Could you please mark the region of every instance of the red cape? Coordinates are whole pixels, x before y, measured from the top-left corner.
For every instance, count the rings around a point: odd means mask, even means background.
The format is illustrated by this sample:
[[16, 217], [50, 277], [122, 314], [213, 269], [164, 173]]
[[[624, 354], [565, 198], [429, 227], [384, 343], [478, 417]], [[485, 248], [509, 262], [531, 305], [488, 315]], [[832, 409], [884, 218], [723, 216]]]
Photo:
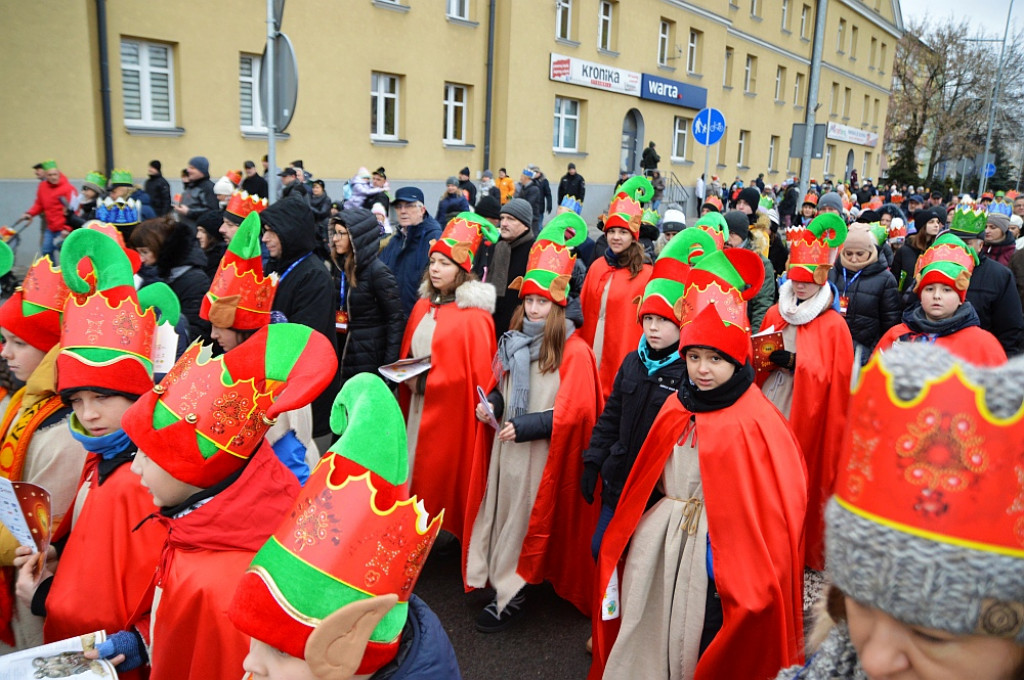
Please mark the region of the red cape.
[[[696, 665], [695, 680], [773, 678], [781, 668], [802, 663], [802, 526], [806, 505], [806, 477], [799, 446], [788, 423], [759, 390], [752, 386], [731, 406], [721, 410], [696, 414], [696, 435], [716, 584], [723, 606], [723, 626]], [[619, 504], [604, 536], [599, 557], [595, 597], [598, 603], [644, 512], [645, 506], [691, 416], [674, 394], [667, 399], [651, 429], [625, 485]], [[593, 661], [589, 679], [599, 680], [618, 631], [620, 619], [605, 621], [593, 616]]]
[[[824, 505], [833, 492], [847, 416], [854, 359], [852, 338], [845, 320], [834, 309], [828, 309], [812, 321], [797, 328], [797, 356], [790, 421], [805, 458], [808, 478], [808, 505], [804, 533], [806, 566], [819, 571], [824, 569]], [[789, 325], [779, 313], [777, 304], [767, 311], [761, 329], [774, 325], [777, 332]], [[760, 386], [768, 376], [759, 376]]]
[[[206, 680], [210, 678], [239, 678], [242, 674], [242, 664], [249, 648], [249, 638], [237, 630], [228, 618], [227, 611], [238, 582], [248, 567], [255, 553], [273, 533], [291, 508], [300, 488], [296, 476], [280, 462], [269, 445], [263, 442], [240, 477], [208, 502], [190, 513], [177, 519], [159, 518], [167, 533], [160, 565], [147, 594], [137, 608], [132, 622], [152, 647], [150, 680]], [[163, 590], [151, 632], [148, 624], [155, 588], [158, 584]]]
[[604, 338], [599, 369], [602, 394], [605, 400], [610, 396], [617, 371], [626, 355], [637, 349], [643, 330], [637, 318], [637, 298], [641, 296], [652, 274], [652, 266], [645, 264], [642, 271], [631, 280], [629, 270], [624, 268], [614, 268], [602, 257], [591, 265], [580, 294], [580, 301], [585, 321], [577, 333], [593, 348], [605, 286], [610, 276], [612, 281], [608, 294], [605, 311]]
[[[933, 344], [947, 350], [958, 357], [976, 365], [985, 366], [997, 366], [1006, 363], [1007, 359], [1004, 349], [994, 335], [977, 326], [971, 326], [948, 335], [936, 337]], [[884, 334], [876, 347], [877, 351], [884, 351], [900, 341], [901, 336], [912, 334], [912, 332], [904, 322], [893, 327]], [[921, 337], [919, 341], [928, 341]]]
[[[476, 386], [484, 387], [494, 381], [492, 363], [497, 350], [492, 315], [483, 309], [474, 307], [462, 308], [451, 302], [434, 308], [427, 299], [420, 299], [412, 310], [401, 345], [400, 357], [409, 357], [412, 336], [425, 313], [436, 309], [436, 325], [431, 344], [431, 368], [427, 374], [424, 408], [419, 432], [410, 492], [419, 495], [431, 517], [445, 510], [443, 528], [462, 541], [476, 430], [475, 408], [478, 401]], [[407, 418], [411, 392], [403, 383], [398, 399]]]
[[[603, 408], [603, 399], [597, 389], [597, 369], [593, 351], [575, 332], [566, 342], [559, 372], [560, 382], [554, 406], [553, 430], [543, 475], [532, 510], [516, 573], [529, 583], [540, 583], [548, 579], [558, 594], [589, 616], [592, 605], [594, 566], [590, 553], [590, 540], [596, 526], [600, 508], [598, 504], [587, 505], [581, 502], [579, 482], [582, 475], [582, 452], [586, 447], [595, 422]], [[465, 525], [471, 530], [485, 492], [494, 431], [489, 425], [479, 423]], [[463, 544], [463, 571], [464, 583], [468, 545], [468, 539]], [[492, 377], [487, 389], [493, 389], [497, 381]]]

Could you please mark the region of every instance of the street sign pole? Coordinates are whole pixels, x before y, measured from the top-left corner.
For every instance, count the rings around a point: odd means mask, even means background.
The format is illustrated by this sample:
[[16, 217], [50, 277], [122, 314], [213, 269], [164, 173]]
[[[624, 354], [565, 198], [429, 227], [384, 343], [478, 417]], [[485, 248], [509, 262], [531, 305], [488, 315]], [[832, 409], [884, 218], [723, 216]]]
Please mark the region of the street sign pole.
[[[710, 179], [708, 176], [709, 168], [710, 144], [705, 144], [705, 163], [704, 172], [705, 196], [705, 201], [707, 196], [707, 187], [709, 184]], [[705, 140], [707, 141], [710, 136], [711, 112], [711, 108], [707, 107], [706, 134]]]
[[276, 126], [275, 113], [276, 109], [274, 83], [275, 79], [273, 70], [275, 61], [274, 48], [277, 33], [275, 11], [275, 0], [267, 0], [267, 36], [266, 57], [261, 66], [267, 70], [267, 98], [269, 105], [265, 107], [263, 112], [266, 118], [266, 123], [268, 131], [268, 170], [267, 174], [268, 194], [268, 203], [272, 203], [276, 197], [278, 179], [276, 171]]

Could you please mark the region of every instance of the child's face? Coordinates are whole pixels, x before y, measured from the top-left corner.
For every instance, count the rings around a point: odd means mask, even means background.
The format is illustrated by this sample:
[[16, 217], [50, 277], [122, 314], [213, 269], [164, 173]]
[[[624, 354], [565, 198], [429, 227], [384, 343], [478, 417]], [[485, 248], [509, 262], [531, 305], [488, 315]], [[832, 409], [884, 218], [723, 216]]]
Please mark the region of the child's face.
[[675, 322], [654, 314], [645, 314], [642, 320], [643, 332], [649, 346], [657, 351], [679, 344], [680, 332]]
[[69, 400], [76, 418], [80, 424], [90, 436], [99, 437], [115, 432], [120, 429], [121, 418], [133, 402], [124, 396], [103, 394], [88, 390], [81, 390], [72, 394]]
[[799, 281], [792, 281], [793, 291], [797, 299], [801, 301], [805, 301], [810, 299], [815, 296], [822, 287], [822, 285], [809, 282]]
[[921, 292], [920, 298], [923, 310], [927, 318], [932, 321], [938, 321], [949, 318], [954, 314], [961, 304], [959, 294], [950, 286], [938, 283], [926, 285]]
[[816, 206], [809, 204], [804, 204], [802, 207], [802, 214], [804, 217], [811, 218], [816, 215]]
[[216, 326], [212, 326], [211, 337], [222, 349], [225, 352], [232, 350], [242, 342], [241, 335], [235, 330], [228, 328], [224, 328]]
[[243, 670], [251, 675], [246, 677], [255, 680], [317, 680], [305, 660], [287, 654], [253, 638], [250, 644], [250, 650], [243, 663]]
[[711, 349], [698, 347], [688, 347], [685, 352], [688, 377], [700, 391], [711, 390], [723, 384], [731, 378], [735, 372], [735, 366], [716, 351]]
[[6, 360], [11, 371], [18, 380], [27, 381], [32, 372], [38, 367], [44, 357], [45, 353], [31, 345], [8, 330], [0, 328], [0, 335], [2, 335], [3, 347], [0, 356]]
[[534, 294], [530, 294], [525, 296], [523, 305], [526, 318], [530, 321], [534, 322], [546, 320], [552, 308], [553, 302], [543, 296]]
[[149, 458], [143, 451], [139, 450], [131, 466], [131, 471], [141, 477], [141, 483], [143, 487], [147, 488], [153, 497], [154, 504], [159, 507], [175, 507], [202, 489], [176, 479]]

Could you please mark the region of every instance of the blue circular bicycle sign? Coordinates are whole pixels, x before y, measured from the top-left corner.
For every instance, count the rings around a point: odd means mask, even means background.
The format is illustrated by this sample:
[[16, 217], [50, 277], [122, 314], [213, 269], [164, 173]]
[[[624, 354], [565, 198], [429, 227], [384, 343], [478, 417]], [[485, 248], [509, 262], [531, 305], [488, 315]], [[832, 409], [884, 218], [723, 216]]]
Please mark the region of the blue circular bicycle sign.
[[692, 131], [695, 141], [702, 145], [709, 146], [718, 143], [724, 135], [726, 128], [726, 122], [723, 114], [720, 110], [712, 108], [704, 108], [695, 117], [692, 124]]

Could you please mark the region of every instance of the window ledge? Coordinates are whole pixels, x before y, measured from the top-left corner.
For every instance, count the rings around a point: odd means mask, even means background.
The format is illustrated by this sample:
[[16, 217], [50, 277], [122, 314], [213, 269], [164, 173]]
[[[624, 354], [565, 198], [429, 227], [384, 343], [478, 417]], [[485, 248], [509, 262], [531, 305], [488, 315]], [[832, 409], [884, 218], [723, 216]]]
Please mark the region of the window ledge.
[[582, 44], [578, 41], [574, 40], [568, 38], [556, 37], [556, 43], [572, 47], [578, 47]]
[[733, 2], [730, 2], [729, 4], [729, 8], [732, 9], [738, 10], [739, 9], [739, 5]]
[[748, 97], [753, 98], [757, 96], [756, 92], [748, 91], [744, 91], [744, 96]]
[[674, 72], [676, 71], [676, 67], [671, 66], [664, 64], [658, 64], [657, 69], [663, 71]]
[[769, 169], [768, 174], [770, 175], [774, 175], [779, 174], [780, 171], [777, 169]]
[[837, 50], [836, 53], [839, 55], [844, 55], [846, 54], [845, 51], [841, 50]]
[[[250, 140], [269, 140], [269, 131], [249, 130], [244, 129], [240, 131], [243, 139]], [[290, 133], [280, 133], [280, 132], [275, 135], [276, 140], [286, 140], [290, 139]]]
[[562, 149], [553, 149], [552, 150], [553, 155], [557, 157], [580, 158], [586, 158], [589, 154], [586, 152], [576, 150]]
[[876, 67], [872, 65], [868, 67], [869, 72], [870, 71], [875, 71], [876, 69]]
[[794, 110], [803, 110], [805, 106], [801, 105], [795, 105], [793, 106]]
[[845, 123], [846, 123], [850, 122], [850, 118], [848, 116], [844, 116], [840, 119]]
[[719, 168], [724, 169], [728, 167], [728, 165], [723, 163], [717, 163], [715, 168]]
[[694, 165], [694, 161], [681, 158], [676, 158], [672, 157], [670, 161], [672, 165], [686, 166], [690, 166]]
[[785, 28], [782, 28], [780, 29], [781, 33], [788, 35], [792, 35], [792, 33], [789, 29]]
[[737, 164], [737, 168], [743, 170], [749, 170], [750, 166], [742, 164]]
[[450, 23], [463, 26], [475, 28], [479, 26], [479, 22], [450, 15], [446, 15], [446, 20]]
[[871, 128], [871, 130], [876, 131], [878, 130], [878, 126], [876, 125], [872, 125]]
[[785, 100], [781, 100], [777, 99], [773, 102], [777, 105], [783, 105], [786, 103]]
[[406, 140], [395, 138], [385, 138], [375, 137], [371, 135], [370, 140], [372, 145], [390, 147], [405, 147], [410, 143]]
[[410, 6], [401, 4], [397, 2], [391, 2], [387, 0], [372, 0], [371, 4], [377, 8], [400, 12], [408, 12], [411, 8]]
[[448, 141], [443, 141], [443, 146], [445, 149], [456, 150], [463, 150], [468, 151], [473, 150], [477, 147], [473, 144], [468, 144], [460, 142]]
[[763, 21], [763, 17], [759, 16], [760, 15], [751, 14], [750, 17], [753, 20], [759, 22]]
[[855, 62], [857, 61], [856, 57], [851, 55], [849, 58], [850, 61]]
[[805, 43], [809, 43], [811, 42], [810, 39], [805, 36], [801, 35], [800, 38], [801, 41]]
[[733, 86], [729, 85], [723, 85], [723, 89], [726, 90], [731, 91], [733, 88]]
[[690, 78], [698, 79], [702, 79], [703, 78], [703, 74], [697, 72], [693, 72], [687, 71], [686, 75]]
[[600, 54], [613, 57], [619, 57], [621, 53], [608, 49], [599, 47], [596, 51]]
[[125, 128], [129, 135], [156, 137], [182, 137], [185, 133], [185, 129], [181, 127], [171, 127], [167, 128], [149, 127], [126, 125]]

